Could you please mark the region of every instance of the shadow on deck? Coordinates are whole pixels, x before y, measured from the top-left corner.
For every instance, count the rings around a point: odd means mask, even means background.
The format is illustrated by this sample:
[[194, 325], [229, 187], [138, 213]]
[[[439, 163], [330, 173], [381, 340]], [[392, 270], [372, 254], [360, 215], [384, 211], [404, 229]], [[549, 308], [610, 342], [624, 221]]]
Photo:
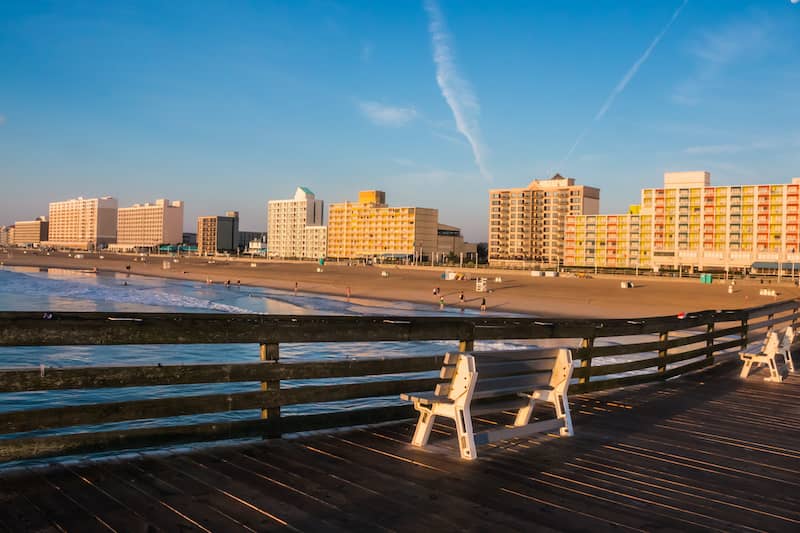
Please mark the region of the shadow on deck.
[[[741, 382], [729, 364], [722, 368], [661, 384], [571, 398], [577, 437], [567, 439], [548, 437], [518, 439], [480, 448], [477, 462], [460, 461], [454, 444], [421, 450], [408, 446], [414, 425], [404, 423], [251, 444], [203, 449], [181, 454], [141, 454], [137, 457], [60, 466], [12, 473], [0, 478], [0, 529], [14, 530], [118, 531], [181, 530], [219, 531], [288, 529], [307, 530], [509, 530], [686, 529], [800, 531], [800, 378], [793, 376], [783, 383], [765, 383], [759, 374]], [[453, 428], [444, 424], [437, 427], [431, 439], [453, 437]]]

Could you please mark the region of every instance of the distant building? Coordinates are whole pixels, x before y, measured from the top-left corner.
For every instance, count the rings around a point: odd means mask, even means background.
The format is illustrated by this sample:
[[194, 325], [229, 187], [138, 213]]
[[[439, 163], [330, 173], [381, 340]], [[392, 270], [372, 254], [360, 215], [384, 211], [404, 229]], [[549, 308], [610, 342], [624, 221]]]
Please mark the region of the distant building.
[[548, 180], [533, 180], [527, 187], [490, 190], [489, 251], [489, 263], [496, 266], [510, 266], [532, 262], [556, 267], [563, 256], [564, 226], [565, 218], [569, 215], [596, 214], [599, 210], [599, 188], [575, 185], [575, 180], [557, 174]]
[[239, 248], [243, 250], [248, 249], [251, 242], [258, 241], [266, 243], [266, 235], [264, 232], [248, 231], [239, 231]]
[[182, 233], [184, 213], [184, 204], [181, 200], [171, 202], [166, 199], [157, 199], [155, 203], [135, 204], [130, 207], [118, 209], [117, 243], [112, 248], [129, 250], [145, 248], [151, 248], [162, 245], [176, 245], [182, 242]]
[[10, 244], [9, 237], [9, 226], [0, 226], [0, 246], [7, 246]]
[[248, 245], [245, 253], [249, 255], [256, 255], [264, 257], [267, 253], [267, 246], [265, 241], [261, 239], [255, 239], [248, 242]]
[[[272, 200], [268, 202], [267, 209], [268, 256], [278, 258], [318, 258], [307, 254], [309, 249], [305, 243], [308, 226], [323, 226], [323, 219], [324, 201], [316, 199], [314, 193], [306, 187], [298, 187], [292, 200]], [[314, 238], [319, 238], [320, 232], [313, 232]]]
[[327, 256], [335, 258], [415, 257], [425, 260], [437, 252], [438, 213], [436, 209], [413, 207], [389, 207], [386, 203], [385, 194], [382, 190], [360, 191], [358, 202], [331, 203], [329, 216]]
[[85, 199], [81, 197], [74, 199], [49, 203], [49, 218], [48, 239], [44, 244], [55, 247], [70, 248], [87, 250], [100, 249], [116, 242], [118, 201], [114, 198], [108, 197]]
[[569, 216], [566, 227], [565, 264], [577, 266], [704, 269], [777, 271], [782, 269], [787, 274], [800, 268], [800, 178], [793, 178], [791, 183], [773, 184], [712, 186], [709, 173], [704, 171], [664, 173], [664, 187], [641, 189], [641, 205], [633, 206], [627, 215]]
[[14, 231], [13, 240], [8, 243], [18, 246], [37, 246], [42, 242], [48, 240], [48, 228], [49, 224], [46, 217], [42, 216], [32, 221], [16, 221], [14, 225]]
[[445, 262], [452, 254], [467, 261], [477, 261], [477, 245], [473, 243], [465, 243], [460, 228], [439, 223], [437, 230], [437, 251], [435, 259], [436, 262]]
[[303, 258], [318, 259], [322, 259], [326, 257], [327, 253], [327, 238], [328, 228], [319, 224], [318, 226], [306, 226], [304, 233], [304, 239]]
[[201, 255], [206, 255], [225, 252], [237, 252], [239, 243], [239, 219], [238, 212], [234, 211], [228, 211], [225, 216], [204, 216], [198, 217], [197, 226], [197, 241], [198, 253]]
[[186, 232], [182, 232], [182, 242], [183, 244], [192, 245], [197, 245], [197, 233]]

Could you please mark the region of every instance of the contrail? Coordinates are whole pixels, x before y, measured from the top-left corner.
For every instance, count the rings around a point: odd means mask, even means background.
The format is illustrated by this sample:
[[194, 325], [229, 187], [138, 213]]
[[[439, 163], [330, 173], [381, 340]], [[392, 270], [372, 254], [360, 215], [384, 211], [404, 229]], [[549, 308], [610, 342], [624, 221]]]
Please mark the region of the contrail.
[[446, 29], [442, 13], [435, 0], [426, 0], [424, 6], [429, 18], [429, 30], [431, 35], [433, 47], [433, 59], [436, 66], [436, 78], [443, 97], [452, 111], [458, 131], [467, 139], [472, 150], [475, 162], [484, 178], [491, 181], [492, 177], [486, 166], [484, 150], [480, 138], [480, 131], [477, 118], [479, 113], [479, 103], [468, 82], [460, 76], [456, 67], [451, 48], [451, 39]]
[[[673, 14], [670, 20], [661, 31], [654, 39], [638, 60], [634, 63], [614, 88], [594, 117], [593, 122], [601, 120], [612, 105], [615, 99], [624, 91], [626, 87], [649, 57], [655, 48], [666, 34], [687, 4], [689, 0], [683, 0], [683, 2]], [[591, 124], [582, 131], [562, 161], [566, 162], [589, 131]]]

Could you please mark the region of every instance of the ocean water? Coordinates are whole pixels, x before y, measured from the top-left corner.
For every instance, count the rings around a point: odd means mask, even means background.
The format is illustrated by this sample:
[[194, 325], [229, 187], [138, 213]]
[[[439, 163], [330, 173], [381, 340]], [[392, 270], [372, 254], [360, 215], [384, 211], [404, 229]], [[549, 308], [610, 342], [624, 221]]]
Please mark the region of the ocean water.
[[[316, 315], [478, 316], [480, 312], [453, 308], [439, 309], [436, 302], [426, 305], [400, 301], [368, 302], [304, 293], [243, 286], [208, 285], [200, 282], [162, 279], [111, 273], [94, 273], [71, 270], [12, 267], [0, 267], [0, 311], [83, 311], [235, 313]], [[66, 346], [62, 347], [0, 347], [0, 368], [136, 365], [254, 362], [259, 360], [258, 344], [207, 345]], [[83, 390], [48, 391], [0, 394], [0, 412], [177, 396], [228, 393], [259, 390], [258, 382]], [[333, 360], [377, 356], [435, 355], [458, 349], [456, 342], [383, 342], [377, 343], [281, 344], [281, 360]], [[0, 435], [0, 439], [66, 433], [250, 419], [259, 417], [259, 410], [245, 410], [220, 413], [85, 426], [8, 435]], [[284, 414], [322, 413], [355, 408], [401, 404], [397, 396], [283, 407]], [[349, 383], [379, 379], [395, 379], [399, 376], [283, 381], [280, 386], [288, 388], [311, 384]], [[491, 350], [530, 347], [532, 343], [510, 341], [477, 341], [476, 350]], [[651, 353], [597, 358], [594, 364], [607, 364], [651, 357]], [[577, 347], [580, 339], [542, 339], [533, 341], [535, 345]], [[597, 345], [639, 342], [656, 339], [647, 336], [599, 339]], [[19, 463], [8, 463], [0, 469], [14, 467]]]
[[[425, 305], [402, 302], [366, 302], [304, 293], [243, 286], [208, 285], [204, 283], [107, 273], [92, 273], [73, 270], [6, 267], [0, 269], [0, 311], [29, 311], [214, 312], [313, 315], [403, 315], [426, 316], [476, 316], [479, 312], [449, 308], [440, 310], [435, 302]], [[229, 362], [254, 362], [259, 360], [258, 344], [225, 344], [221, 345], [144, 345], [120, 346], [0, 347], [0, 368], [50, 367], [216, 363]], [[258, 390], [259, 383], [241, 383], [107, 389], [51, 391], [0, 394], [0, 412], [172, 396], [211, 394]], [[434, 355], [457, 349], [456, 342], [383, 342], [363, 343], [281, 344], [281, 360], [330, 360], [376, 356]], [[74, 428], [68, 431], [110, 430], [122, 427], [140, 427], [255, 418], [259, 412], [250, 410], [166, 419], [157, 419]], [[323, 412], [360, 407], [398, 404], [399, 398], [387, 397], [299, 406], [288, 406], [282, 409], [287, 414]], [[477, 344], [480, 349], [523, 347], [521, 343], [486, 342]], [[373, 378], [314, 380], [314, 384], [356, 382]], [[283, 381], [282, 387], [295, 387], [312, 382], [307, 380]], [[32, 432], [25, 436], [64, 433], [63, 429]], [[20, 435], [0, 435], [1, 439]]]

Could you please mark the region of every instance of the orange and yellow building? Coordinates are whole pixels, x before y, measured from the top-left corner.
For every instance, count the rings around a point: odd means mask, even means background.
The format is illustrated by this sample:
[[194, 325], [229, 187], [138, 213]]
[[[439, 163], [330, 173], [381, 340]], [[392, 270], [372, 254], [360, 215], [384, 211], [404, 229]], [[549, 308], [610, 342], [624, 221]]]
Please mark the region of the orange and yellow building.
[[358, 202], [335, 203], [330, 205], [327, 238], [327, 256], [333, 258], [360, 258], [388, 256], [417, 256], [422, 258], [429, 257], [437, 252], [438, 220], [438, 210], [418, 207], [389, 207], [386, 203], [385, 194], [382, 190], [360, 191]]
[[709, 172], [665, 173], [664, 187], [642, 189], [640, 205], [623, 215], [568, 216], [566, 221], [564, 265], [571, 266], [670, 268], [685, 267], [723, 269], [747, 268], [759, 263], [790, 263], [800, 261], [800, 179], [796, 178], [789, 184], [711, 186]]

